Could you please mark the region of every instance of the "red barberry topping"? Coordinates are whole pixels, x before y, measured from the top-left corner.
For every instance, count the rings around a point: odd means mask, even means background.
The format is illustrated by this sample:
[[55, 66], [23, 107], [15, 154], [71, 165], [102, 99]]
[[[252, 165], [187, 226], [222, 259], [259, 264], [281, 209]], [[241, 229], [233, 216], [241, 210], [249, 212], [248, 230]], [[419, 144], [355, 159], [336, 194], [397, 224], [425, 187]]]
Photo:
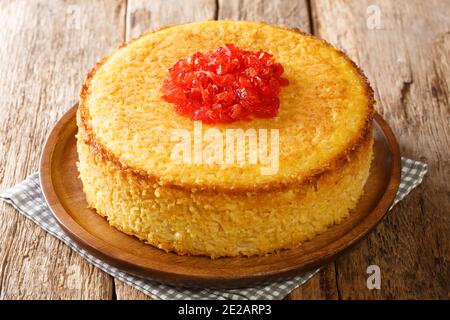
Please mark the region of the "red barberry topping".
[[275, 62], [272, 55], [266, 52], [244, 50], [232, 44], [228, 44], [214, 50], [203, 53], [197, 52], [189, 58], [182, 59], [175, 63], [169, 70], [169, 75], [163, 82], [163, 99], [175, 105], [176, 112], [182, 115], [188, 115], [194, 120], [200, 120], [206, 123], [228, 123], [239, 120], [249, 120], [254, 117], [259, 118], [270, 118], [276, 116], [280, 104], [279, 95], [281, 86], [285, 86], [289, 83], [287, 79], [282, 77], [284, 70], [281, 64]]

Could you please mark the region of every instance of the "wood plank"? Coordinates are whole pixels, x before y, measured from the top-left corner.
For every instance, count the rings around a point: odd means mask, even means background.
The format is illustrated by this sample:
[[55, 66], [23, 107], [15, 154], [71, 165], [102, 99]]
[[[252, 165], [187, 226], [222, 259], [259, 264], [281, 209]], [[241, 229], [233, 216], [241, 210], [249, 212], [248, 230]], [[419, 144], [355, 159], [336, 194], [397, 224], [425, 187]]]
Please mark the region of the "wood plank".
[[151, 298], [145, 294], [129, 285], [117, 279], [114, 279], [116, 298], [119, 300], [151, 300]]
[[[64, 1], [42, 1], [8, 0], [0, 3], [0, 74], [0, 94], [2, 98], [0, 124], [0, 154], [0, 190], [7, 189], [37, 170], [41, 148], [49, 131], [64, 112], [77, 101], [81, 84], [88, 71], [100, 57], [123, 41], [123, 32], [116, 32], [125, 28], [125, 1], [71, 1], [69, 5]], [[112, 278], [91, 265], [62, 243], [20, 215], [17, 211], [2, 203], [0, 225], [0, 299], [110, 299], [113, 295], [113, 283]]]
[[[218, 19], [224, 19], [258, 21], [264, 21], [268, 23], [290, 27], [295, 27], [307, 32], [311, 32], [311, 25], [309, 20], [308, 3], [306, 0], [302, 1], [294, 1], [278, 0], [274, 1], [262, 0], [255, 1], [243, 0], [219, 0]], [[327, 266], [309, 281], [302, 286], [294, 290], [286, 299], [329, 299], [337, 298], [336, 279], [334, 268], [334, 263]]]
[[[289, 299], [322, 298], [449, 298], [450, 287], [449, 186], [446, 180], [450, 173], [448, 81], [450, 74], [448, 54], [450, 47], [449, 21], [445, 13], [449, 11], [450, 3], [437, 0], [424, 2], [419, 0], [397, 3], [385, 0], [361, 1], [320, 1], [312, 1], [314, 28], [318, 35], [345, 49], [365, 70], [375, 88], [379, 110], [392, 125], [399, 138], [404, 155], [425, 160], [430, 164], [430, 171], [423, 185], [392, 211], [388, 217], [369, 238], [350, 253], [337, 261], [337, 268], [332, 264], [302, 287], [291, 294]], [[125, 38], [129, 39], [158, 26], [208, 18], [259, 20], [311, 30], [304, 1], [219, 1], [219, 8], [215, 8], [215, 1], [157, 1], [147, 2], [130, 0], [126, 10], [125, 1], [73, 1], [68, 5], [60, 1], [9, 1], [0, 2], [0, 59], [0, 94], [2, 98], [0, 124], [0, 185], [0, 190], [6, 189], [36, 170], [41, 147], [49, 130], [66, 109], [77, 100], [80, 84], [90, 66], [101, 56]], [[65, 246], [24, 218], [9, 206], [0, 203], [0, 211], [4, 218], [0, 220], [0, 293], [1, 299], [86, 298], [112, 298], [116, 289], [117, 298], [146, 298], [143, 294], [116, 280], [115, 289], [110, 277], [91, 266]], [[382, 290], [369, 291], [366, 287], [366, 269], [369, 264], [379, 264], [382, 272]], [[376, 9], [375, 4], [381, 11], [381, 29], [368, 29], [367, 24], [368, 11]], [[338, 292], [334, 276], [338, 274]]]
[[200, 21], [216, 18], [216, 0], [185, 0], [181, 1], [177, 0], [153, 1], [128, 0], [127, 11], [127, 17], [126, 38], [129, 40], [139, 36], [143, 33], [154, 30], [160, 27], [195, 21]]
[[307, 282], [300, 287], [292, 291], [286, 298], [286, 300], [336, 300], [339, 298], [338, 293], [336, 286], [336, 277], [334, 265], [334, 261], [326, 266], [323, 267], [321, 271]]
[[[126, 39], [129, 40], [139, 36], [145, 32], [151, 31], [163, 26], [178, 24], [194, 21], [201, 21], [216, 18], [216, 0], [185, 0], [181, 2], [176, 0], [160, 1], [150, 1], [128, 0], [126, 19]], [[117, 299], [150, 299], [150, 298], [132, 287], [116, 279], [115, 282], [115, 291]]]
[[[372, 234], [353, 251], [337, 260], [338, 288], [343, 299], [389, 298], [450, 298], [450, 217], [447, 212], [450, 205], [450, 187], [448, 180], [450, 169], [450, 109], [448, 104], [450, 71], [449, 63], [450, 21], [446, 13], [450, 11], [450, 2], [437, 0], [398, 2], [385, 0], [335, 1], [320, 0], [313, 3], [314, 28], [319, 36], [329, 40], [347, 52], [366, 72], [375, 90], [378, 103], [377, 109], [391, 125], [397, 135], [404, 156], [426, 161], [429, 165], [429, 172], [423, 184], [394, 209]], [[381, 290], [368, 290], [366, 286], [366, 268], [373, 263], [381, 268]], [[376, 17], [377, 12], [381, 13], [379, 28], [373, 28]]]
[[248, 0], [219, 0], [218, 18], [221, 19], [242, 20], [255, 21], [262, 21], [273, 24], [289, 27], [295, 27], [301, 29], [302, 31], [311, 33], [311, 29], [309, 21], [308, 6], [308, 0]]

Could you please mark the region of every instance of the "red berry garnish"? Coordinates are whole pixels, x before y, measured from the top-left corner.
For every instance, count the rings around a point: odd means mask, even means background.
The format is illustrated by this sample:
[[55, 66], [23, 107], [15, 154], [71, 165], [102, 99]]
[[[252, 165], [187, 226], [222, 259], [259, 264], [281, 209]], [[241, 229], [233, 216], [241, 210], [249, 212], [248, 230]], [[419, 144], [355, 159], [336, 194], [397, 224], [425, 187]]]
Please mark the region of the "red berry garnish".
[[270, 118], [276, 116], [280, 103], [278, 96], [282, 87], [289, 84], [288, 79], [281, 77], [284, 71], [283, 66], [275, 62], [272, 55], [266, 52], [244, 50], [232, 44], [226, 44], [225, 46], [203, 53], [197, 52], [190, 57], [178, 61], [169, 70], [169, 75], [164, 81], [162, 88], [164, 93], [162, 98], [166, 101], [174, 104], [177, 113], [190, 116], [194, 120], [200, 120], [206, 123], [228, 123], [240, 120], [249, 120], [253, 118]]

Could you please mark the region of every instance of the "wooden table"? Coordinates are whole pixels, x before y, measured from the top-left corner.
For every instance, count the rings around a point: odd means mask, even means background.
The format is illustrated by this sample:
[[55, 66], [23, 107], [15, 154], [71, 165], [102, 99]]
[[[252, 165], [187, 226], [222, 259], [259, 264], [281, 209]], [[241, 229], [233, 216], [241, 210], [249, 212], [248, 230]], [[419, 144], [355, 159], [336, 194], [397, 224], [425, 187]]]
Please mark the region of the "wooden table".
[[[0, 2], [0, 191], [10, 187], [37, 170], [39, 156], [46, 136], [59, 117], [77, 101], [80, 86], [86, 74], [98, 59], [123, 42], [160, 26], [198, 20], [215, 19], [240, 19], [264, 21], [298, 28], [326, 39], [349, 54], [365, 71], [375, 90], [377, 109], [392, 126], [398, 138], [404, 156], [426, 161], [429, 165], [429, 172], [423, 184], [392, 210], [384, 221], [369, 236], [350, 252], [328, 265], [310, 281], [290, 294], [287, 299], [430, 298], [450, 298], [450, 131], [449, 85], [450, 77], [450, 0], [409, 1], [371, 0], [283, 0], [182, 0], [176, 1], [150, 0], [52, 1], [4, 0]], [[145, 295], [92, 266], [62, 243], [26, 219], [9, 206], [2, 203], [0, 217], [0, 299], [147, 299]], [[377, 264], [381, 270], [381, 290], [369, 290], [366, 285], [368, 265]]]

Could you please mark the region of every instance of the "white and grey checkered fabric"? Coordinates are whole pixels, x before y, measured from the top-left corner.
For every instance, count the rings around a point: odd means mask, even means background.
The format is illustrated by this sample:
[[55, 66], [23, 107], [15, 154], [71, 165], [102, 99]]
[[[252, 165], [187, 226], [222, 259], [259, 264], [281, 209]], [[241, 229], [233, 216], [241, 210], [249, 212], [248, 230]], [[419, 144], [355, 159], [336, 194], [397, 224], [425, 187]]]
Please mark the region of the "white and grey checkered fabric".
[[[116, 268], [94, 257], [74, 243], [59, 226], [48, 207], [42, 194], [37, 172], [14, 187], [1, 194], [0, 198], [13, 206], [25, 216], [62, 241], [91, 263], [105, 272], [145, 293], [154, 299], [253, 299], [281, 299], [294, 289], [309, 280], [319, 269], [306, 273], [286, 281], [272, 283], [267, 285], [248, 288], [219, 290], [215, 289], [195, 289], [169, 286], [137, 277]], [[427, 171], [427, 164], [406, 158], [402, 158], [402, 173], [400, 187], [392, 206], [400, 201], [413, 189], [420, 184]]]

